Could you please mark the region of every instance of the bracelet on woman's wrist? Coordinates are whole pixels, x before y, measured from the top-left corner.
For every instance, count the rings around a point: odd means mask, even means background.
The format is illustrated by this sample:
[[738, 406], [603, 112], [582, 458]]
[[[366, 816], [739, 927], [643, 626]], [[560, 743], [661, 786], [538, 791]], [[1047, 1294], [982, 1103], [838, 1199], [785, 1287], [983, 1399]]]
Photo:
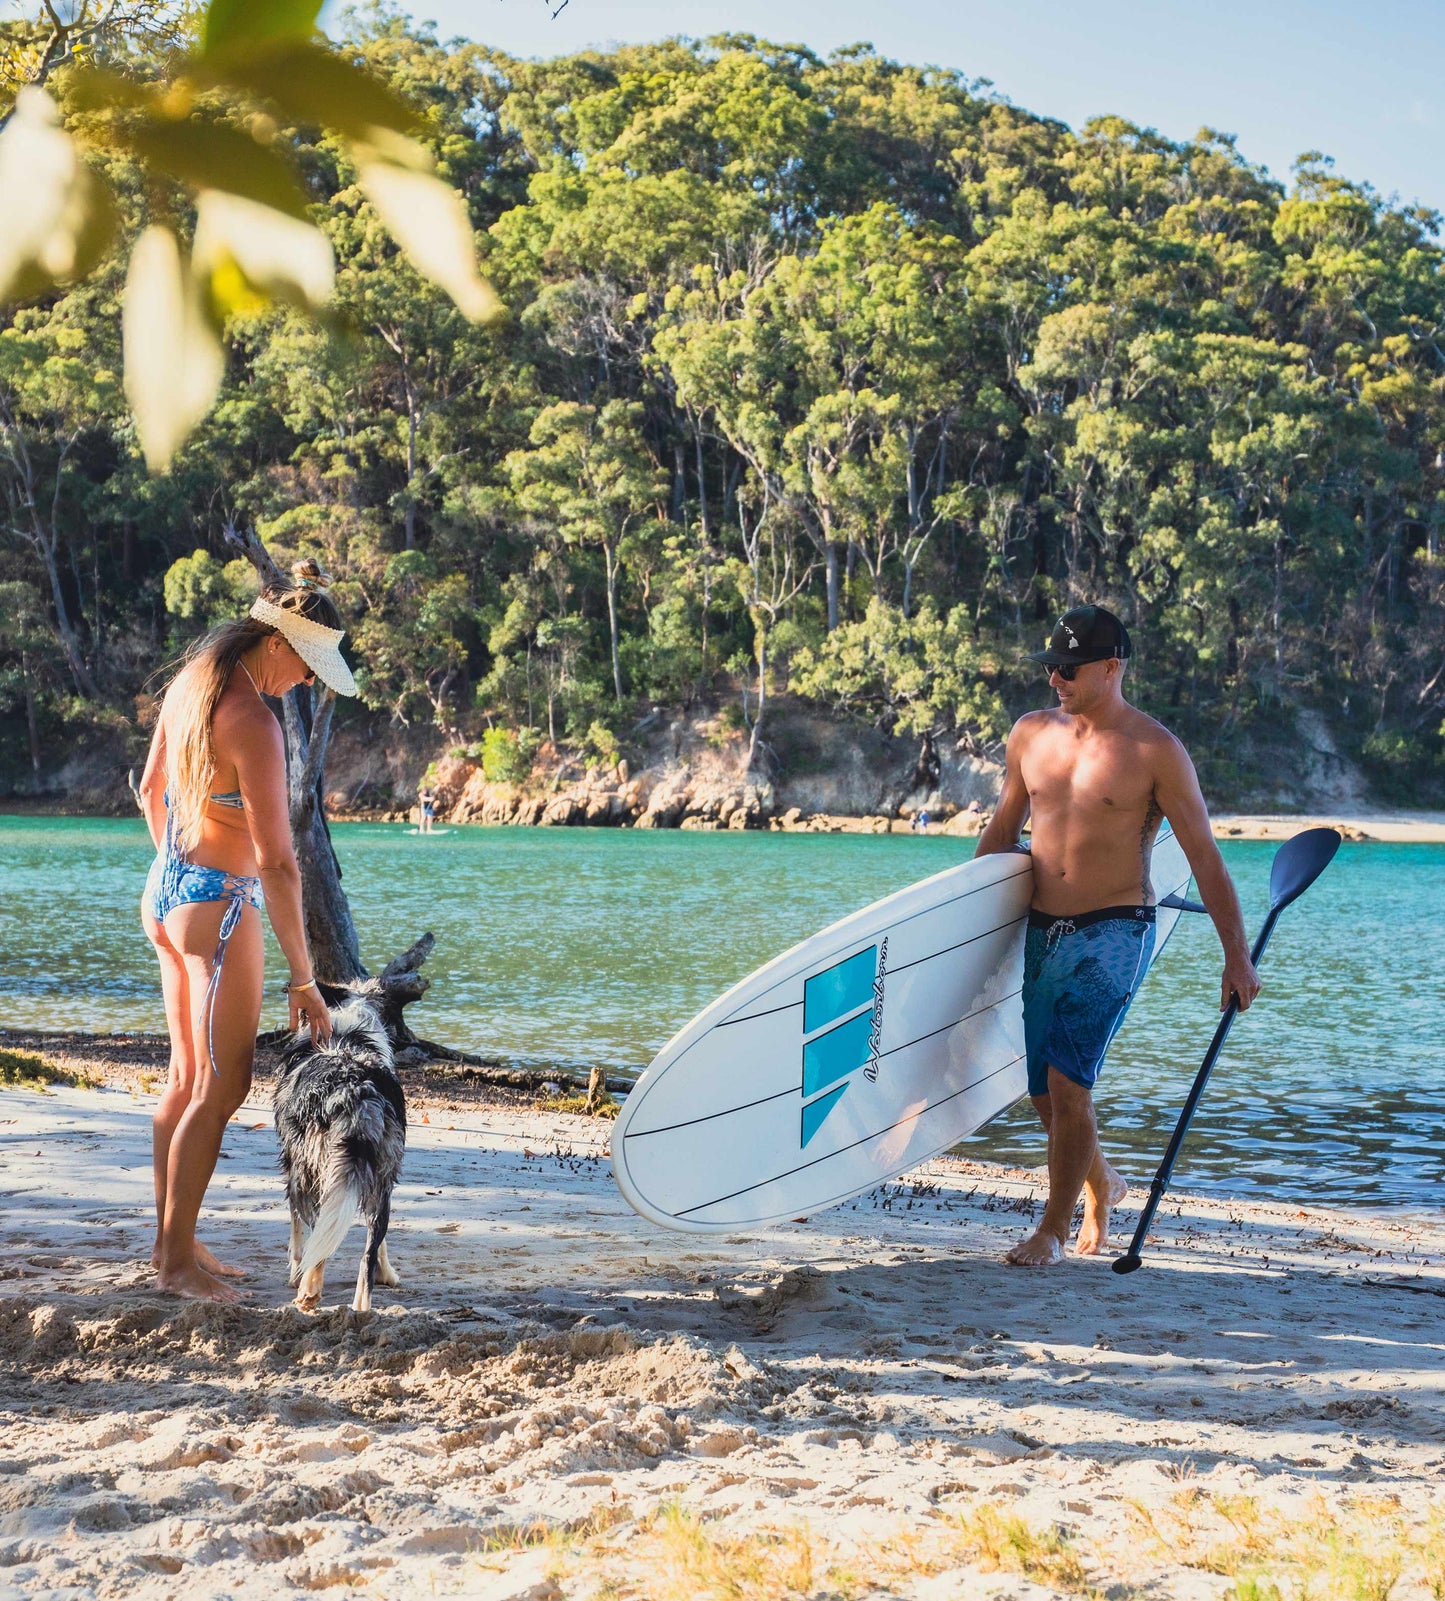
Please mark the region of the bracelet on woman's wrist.
[[301, 982], [288, 982], [284, 987], [287, 992], [298, 991], [306, 989], [315, 986], [315, 980], [314, 975]]

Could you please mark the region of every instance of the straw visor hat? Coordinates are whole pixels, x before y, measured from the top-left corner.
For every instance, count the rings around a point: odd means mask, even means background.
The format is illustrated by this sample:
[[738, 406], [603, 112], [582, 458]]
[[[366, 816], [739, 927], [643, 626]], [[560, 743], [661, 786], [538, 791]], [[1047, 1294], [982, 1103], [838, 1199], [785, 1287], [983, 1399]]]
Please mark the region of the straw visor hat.
[[262, 597], [256, 600], [249, 611], [251, 617], [276, 629], [324, 684], [340, 695], [356, 695], [356, 684], [350, 669], [340, 653], [339, 646], [344, 631], [330, 628], [295, 611], [285, 609]]

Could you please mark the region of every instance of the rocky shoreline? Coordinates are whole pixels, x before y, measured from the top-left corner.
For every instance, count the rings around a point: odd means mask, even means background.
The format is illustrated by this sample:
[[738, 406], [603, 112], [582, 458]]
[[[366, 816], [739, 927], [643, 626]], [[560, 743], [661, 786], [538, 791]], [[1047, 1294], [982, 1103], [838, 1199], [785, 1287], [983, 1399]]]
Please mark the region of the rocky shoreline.
[[[451, 826], [466, 824], [553, 827], [614, 827], [708, 831], [843, 832], [879, 834], [916, 831], [923, 813], [930, 829], [956, 835], [977, 836], [991, 815], [977, 797], [960, 806], [936, 790], [914, 792], [894, 808], [853, 815], [781, 804], [775, 787], [742, 780], [711, 763], [699, 768], [687, 763], [632, 772], [625, 758], [609, 768], [594, 764], [566, 783], [561, 767], [544, 790], [489, 780], [479, 765], [451, 756], [435, 764], [430, 779], [438, 822]], [[364, 811], [347, 807], [344, 793], [328, 795], [328, 810], [337, 820], [419, 821], [419, 809]]]

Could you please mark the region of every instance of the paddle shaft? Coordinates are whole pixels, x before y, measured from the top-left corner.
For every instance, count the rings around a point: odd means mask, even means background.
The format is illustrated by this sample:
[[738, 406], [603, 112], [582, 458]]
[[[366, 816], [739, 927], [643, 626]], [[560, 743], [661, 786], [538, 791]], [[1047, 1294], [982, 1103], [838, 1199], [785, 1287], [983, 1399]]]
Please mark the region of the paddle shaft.
[[[1160, 1203], [1168, 1187], [1173, 1168], [1183, 1144], [1192, 1117], [1202, 1097], [1210, 1075], [1239, 1010], [1238, 996], [1232, 994], [1184, 1105], [1173, 1135], [1154, 1179], [1128, 1251], [1122, 1261], [1137, 1263], [1141, 1249]], [[1267, 945], [1283, 906], [1273, 906], [1269, 912], [1251, 951], [1251, 963], [1257, 966]]]

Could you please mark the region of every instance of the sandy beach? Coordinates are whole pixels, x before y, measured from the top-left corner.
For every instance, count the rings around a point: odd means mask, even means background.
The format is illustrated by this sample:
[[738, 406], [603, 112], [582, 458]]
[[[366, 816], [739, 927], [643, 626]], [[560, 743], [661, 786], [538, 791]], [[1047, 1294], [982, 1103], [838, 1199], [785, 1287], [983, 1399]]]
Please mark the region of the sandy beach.
[[609, 1175], [606, 1123], [549, 1111], [506, 1089], [411, 1094], [412, 1132], [390, 1240], [403, 1285], [363, 1318], [346, 1309], [361, 1231], [342, 1248], [317, 1317], [293, 1309], [285, 1279], [287, 1225], [264, 1084], [233, 1123], [202, 1222], [211, 1243], [252, 1272], [244, 1306], [184, 1305], [151, 1289], [148, 1142], [154, 1070], [143, 1047], [102, 1061], [103, 1085], [0, 1091], [0, 1597], [268, 1597], [347, 1587], [389, 1597], [948, 1596], [1432, 1596], [1445, 1584], [1444, 1221], [1171, 1197], [1144, 1272], [1120, 1279], [1098, 1258], [1035, 1276], [999, 1261], [1040, 1207], [1038, 1175], [945, 1159], [819, 1218], [742, 1238], [663, 1233], [629, 1212]]
[[1372, 811], [1368, 812], [1301, 814], [1216, 814], [1211, 818], [1215, 837], [1263, 840], [1284, 840], [1308, 828], [1323, 826], [1336, 828], [1349, 840], [1370, 840], [1394, 843], [1445, 843], [1445, 812]]

